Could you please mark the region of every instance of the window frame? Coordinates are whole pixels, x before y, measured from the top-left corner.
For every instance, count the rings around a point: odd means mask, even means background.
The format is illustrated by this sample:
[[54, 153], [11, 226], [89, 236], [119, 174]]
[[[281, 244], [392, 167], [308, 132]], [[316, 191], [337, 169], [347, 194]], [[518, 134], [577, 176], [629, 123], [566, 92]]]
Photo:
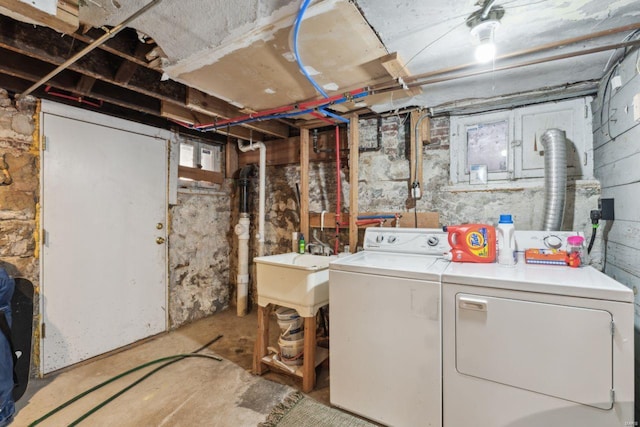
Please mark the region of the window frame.
[[[216, 184], [222, 184], [224, 180], [222, 161], [223, 150], [221, 145], [197, 140], [180, 138], [178, 142], [178, 186], [183, 188], [194, 187], [212, 187]], [[218, 151], [220, 171], [211, 171], [203, 169], [201, 165], [201, 154], [204, 147]], [[196, 166], [186, 166], [182, 164], [182, 144], [193, 146], [193, 163]]]
[[[537, 115], [541, 116], [568, 111], [572, 118], [571, 128], [564, 129], [567, 133], [567, 139], [573, 148], [567, 151], [567, 155], [572, 157], [567, 169], [568, 177], [577, 180], [589, 180], [594, 178], [592, 117], [591, 106], [592, 97], [588, 96], [542, 103], [506, 110], [450, 117], [450, 180], [453, 186], [477, 186], [477, 183], [470, 183], [470, 175], [467, 169], [468, 147], [467, 129], [473, 125], [494, 123], [503, 120], [508, 120], [507, 172], [488, 172], [486, 185], [513, 186], [512, 182], [526, 180], [537, 182], [544, 179], [544, 167], [535, 168], [525, 167], [524, 163], [526, 160], [525, 145], [522, 140], [524, 136], [524, 120]], [[538, 139], [542, 136], [537, 134]]]

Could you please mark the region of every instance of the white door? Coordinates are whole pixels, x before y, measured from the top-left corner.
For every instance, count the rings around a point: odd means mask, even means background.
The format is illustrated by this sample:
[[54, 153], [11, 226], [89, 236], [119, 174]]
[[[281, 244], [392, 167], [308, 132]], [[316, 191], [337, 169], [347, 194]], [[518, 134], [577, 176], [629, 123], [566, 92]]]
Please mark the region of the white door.
[[[97, 114], [43, 104], [42, 133], [46, 142], [42, 157], [42, 311], [44, 327], [41, 352], [43, 373], [51, 372], [166, 330], [166, 248], [167, 140], [159, 137], [161, 131]], [[47, 112], [47, 106], [56, 113]]]

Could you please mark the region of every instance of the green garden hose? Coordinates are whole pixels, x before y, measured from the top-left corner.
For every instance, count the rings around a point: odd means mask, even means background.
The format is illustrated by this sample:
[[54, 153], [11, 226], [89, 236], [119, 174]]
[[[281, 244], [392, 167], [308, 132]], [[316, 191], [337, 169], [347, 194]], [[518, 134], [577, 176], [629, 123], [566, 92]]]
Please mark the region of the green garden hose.
[[208, 343], [191, 353], [174, 355], [161, 358], [148, 362], [126, 371], [87, 390], [79, 394], [55, 408], [40, 418], [29, 424], [29, 427], [36, 426], [56, 413], [89, 394], [113, 382], [130, 374], [158, 363], [166, 362], [143, 376], [128, 386], [116, 393], [94, 407], [77, 419], [72, 422], [69, 426], [75, 426], [104, 406], [160, 370], [172, 364], [189, 357], [195, 357], [206, 358], [218, 361], [223, 361], [220, 357], [215, 356], [198, 354], [201, 351], [214, 343], [223, 336], [219, 335]]

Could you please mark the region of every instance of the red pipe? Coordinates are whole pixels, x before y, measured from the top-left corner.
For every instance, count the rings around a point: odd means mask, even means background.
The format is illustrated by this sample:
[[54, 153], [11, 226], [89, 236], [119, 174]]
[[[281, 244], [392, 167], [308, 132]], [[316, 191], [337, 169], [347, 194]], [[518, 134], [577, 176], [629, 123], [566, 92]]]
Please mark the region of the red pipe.
[[[336, 162], [337, 196], [337, 204], [335, 217], [336, 229], [336, 237], [334, 249], [334, 253], [338, 255], [339, 247], [340, 216], [341, 208], [341, 180], [340, 167], [341, 169], [340, 160], [340, 145], [339, 128], [337, 125], [335, 128], [336, 133], [335, 136], [336, 146], [335, 150], [336, 156]], [[355, 251], [355, 247], [353, 250]]]
[[335, 123], [321, 114], [315, 111], [310, 113], [313, 116], [319, 119], [332, 125], [336, 124]]
[[51, 90], [51, 86], [47, 85], [45, 88], [45, 92], [50, 95], [65, 99], [72, 100], [82, 104], [83, 103], [97, 108], [101, 108], [103, 101], [98, 99], [98, 103], [93, 103], [95, 102], [88, 101], [81, 96], [75, 96], [69, 95]]

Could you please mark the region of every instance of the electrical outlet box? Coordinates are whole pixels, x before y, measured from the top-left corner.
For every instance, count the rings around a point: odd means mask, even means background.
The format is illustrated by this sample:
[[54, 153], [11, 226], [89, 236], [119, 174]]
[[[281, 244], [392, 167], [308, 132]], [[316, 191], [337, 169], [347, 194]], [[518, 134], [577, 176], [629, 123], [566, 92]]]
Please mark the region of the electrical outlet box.
[[599, 203], [599, 207], [601, 211], [601, 219], [606, 220], [615, 220], [614, 209], [614, 198], [609, 199], [600, 199]]

